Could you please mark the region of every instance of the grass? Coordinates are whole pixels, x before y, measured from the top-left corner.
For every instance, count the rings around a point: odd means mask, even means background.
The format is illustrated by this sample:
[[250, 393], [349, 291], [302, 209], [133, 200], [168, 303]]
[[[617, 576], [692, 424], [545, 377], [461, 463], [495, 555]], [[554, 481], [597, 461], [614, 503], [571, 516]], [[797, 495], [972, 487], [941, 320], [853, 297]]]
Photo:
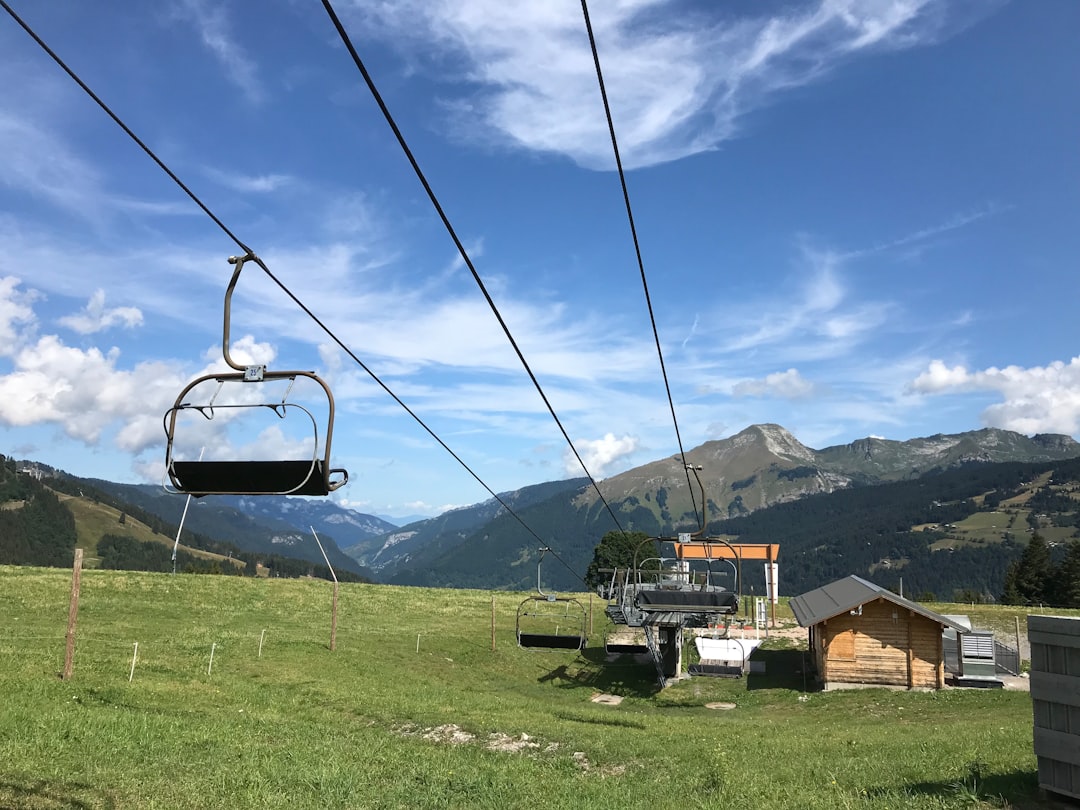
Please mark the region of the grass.
[[[70, 571], [0, 566], [0, 807], [157, 808], [576, 808], [721, 806], [747, 808], [1040, 808], [1032, 749], [1032, 711], [1028, 694], [995, 690], [802, 692], [801, 651], [777, 646], [762, 652], [767, 672], [738, 680], [694, 678], [659, 692], [649, 663], [607, 659], [602, 648], [603, 604], [594, 599], [596, 631], [583, 653], [523, 651], [514, 644], [514, 614], [523, 594], [342, 584], [336, 650], [329, 651], [331, 586], [327, 582], [97, 571], [83, 573], [74, 678], [61, 682]], [[598, 692], [623, 696], [617, 707], [591, 702]], [[491, 651], [491, 599], [495, 601], [497, 650]], [[727, 712], [705, 708], [711, 702], [735, 703]], [[129, 682], [134, 642], [139, 643], [134, 678]]]

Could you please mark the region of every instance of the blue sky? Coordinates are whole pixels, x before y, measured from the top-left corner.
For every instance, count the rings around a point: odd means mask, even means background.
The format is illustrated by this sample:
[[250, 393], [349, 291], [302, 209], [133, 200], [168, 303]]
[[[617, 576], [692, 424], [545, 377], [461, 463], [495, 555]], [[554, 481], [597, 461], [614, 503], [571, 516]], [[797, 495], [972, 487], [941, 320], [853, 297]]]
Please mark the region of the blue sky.
[[[1080, 435], [1080, 326], [1077, 319], [1080, 191], [1079, 4], [921, 0], [723, 3], [674, 0], [611, 0], [591, 9], [680, 429], [686, 449], [766, 421], [782, 424], [807, 446], [820, 448], [872, 435], [901, 439], [989, 427]], [[92, 7], [72, 0], [42, 4], [11, 0], [12, 7], [334, 332], [496, 492], [582, 473], [434, 212], [319, 2], [182, 0]], [[342, 0], [335, 7], [519, 345], [593, 476], [601, 478], [678, 451], [578, 1]], [[221, 305], [235, 247], [5, 14], [0, 16], [0, 451], [87, 475], [134, 482], [160, 482], [164, 457], [162, 415], [193, 376], [221, 368]], [[232, 332], [237, 356], [279, 367], [316, 369], [333, 386], [338, 406], [333, 457], [352, 479], [335, 497], [360, 511], [391, 515], [427, 514], [486, 499], [488, 493], [254, 267], [241, 276]], [[224, 458], [276, 452], [304, 441], [306, 427], [236, 421], [197, 429], [190, 439]]]

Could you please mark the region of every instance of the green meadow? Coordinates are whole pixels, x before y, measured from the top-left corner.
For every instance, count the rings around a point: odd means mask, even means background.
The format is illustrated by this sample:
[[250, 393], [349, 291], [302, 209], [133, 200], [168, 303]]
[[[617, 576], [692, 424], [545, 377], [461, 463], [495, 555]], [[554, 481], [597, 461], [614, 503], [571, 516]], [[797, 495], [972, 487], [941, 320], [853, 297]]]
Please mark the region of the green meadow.
[[[921, 808], [1046, 807], [1036, 785], [1030, 697], [1024, 692], [973, 689], [920, 693], [868, 690], [823, 693], [803, 690], [802, 652], [775, 638], [758, 655], [766, 670], [740, 679], [690, 678], [660, 692], [650, 663], [606, 658], [603, 603], [594, 598], [594, 631], [584, 652], [521, 650], [515, 644], [515, 613], [524, 594], [346, 584], [339, 588], [336, 650], [329, 649], [332, 585], [326, 581], [83, 571], [73, 678], [61, 681], [71, 573], [61, 570], [0, 566], [0, 808], [503, 808]], [[616, 706], [593, 701], [598, 694], [622, 697]]]

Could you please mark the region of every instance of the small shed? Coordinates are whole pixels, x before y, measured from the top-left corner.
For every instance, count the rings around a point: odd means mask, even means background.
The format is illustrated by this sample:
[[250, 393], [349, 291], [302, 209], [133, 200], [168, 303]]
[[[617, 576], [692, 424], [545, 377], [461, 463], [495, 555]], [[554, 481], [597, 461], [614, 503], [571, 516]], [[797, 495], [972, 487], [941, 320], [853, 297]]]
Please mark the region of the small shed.
[[951, 628], [963, 634], [968, 629], [954, 618], [933, 612], [882, 587], [853, 575], [792, 598], [790, 605], [800, 625], [809, 629], [809, 645], [813, 666], [825, 690], [853, 686], [881, 686], [914, 689], [934, 689], [945, 687], [943, 631]]

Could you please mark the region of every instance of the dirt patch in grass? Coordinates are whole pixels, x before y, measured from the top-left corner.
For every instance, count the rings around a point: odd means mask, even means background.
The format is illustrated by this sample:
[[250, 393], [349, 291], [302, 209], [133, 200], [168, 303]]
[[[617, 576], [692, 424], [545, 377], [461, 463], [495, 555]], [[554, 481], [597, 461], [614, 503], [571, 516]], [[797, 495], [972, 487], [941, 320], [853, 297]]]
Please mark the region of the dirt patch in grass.
[[[433, 743], [456, 746], [460, 745], [479, 744], [489, 751], [530, 756], [557, 753], [560, 748], [560, 742], [543, 742], [524, 732], [515, 736], [500, 732], [491, 732], [485, 740], [453, 723], [432, 727], [424, 727], [408, 723], [392, 728], [395, 733], [408, 737], [416, 737]], [[596, 767], [584, 752], [578, 751], [571, 754], [571, 760], [583, 772], [590, 773], [602, 778], [620, 776], [626, 772], [628, 766], [621, 764], [612, 764]]]
[[618, 705], [622, 702], [623, 698], [617, 695], [603, 693], [594, 695], [591, 699], [591, 702], [606, 705]]

